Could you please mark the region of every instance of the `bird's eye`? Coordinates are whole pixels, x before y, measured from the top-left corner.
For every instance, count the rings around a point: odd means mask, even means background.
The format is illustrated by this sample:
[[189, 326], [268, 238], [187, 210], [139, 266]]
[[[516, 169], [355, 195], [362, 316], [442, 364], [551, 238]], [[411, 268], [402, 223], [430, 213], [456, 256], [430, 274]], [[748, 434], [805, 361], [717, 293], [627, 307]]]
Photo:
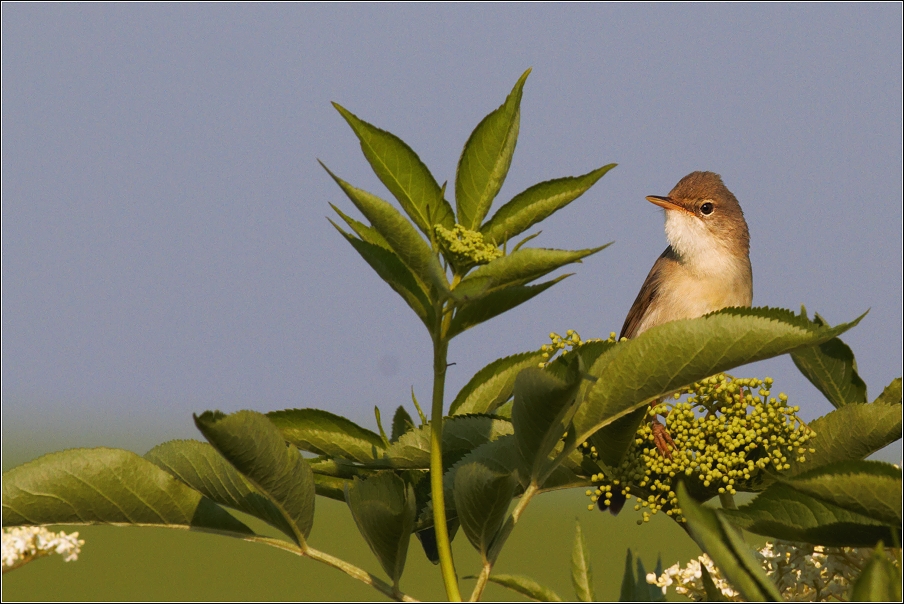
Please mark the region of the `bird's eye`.
[[702, 204], [700, 208], [701, 212], [705, 215], [709, 215], [713, 212], [714, 208], [713, 204], [709, 202], [705, 202], [707, 203]]

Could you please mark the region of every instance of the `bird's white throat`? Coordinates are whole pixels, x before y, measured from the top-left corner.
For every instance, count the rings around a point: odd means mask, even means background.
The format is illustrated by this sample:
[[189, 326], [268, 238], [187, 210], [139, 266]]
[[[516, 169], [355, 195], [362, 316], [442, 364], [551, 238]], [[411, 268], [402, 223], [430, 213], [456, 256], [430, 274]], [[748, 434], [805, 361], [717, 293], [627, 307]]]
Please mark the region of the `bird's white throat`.
[[696, 216], [680, 210], [666, 210], [665, 233], [674, 252], [679, 256], [680, 262], [697, 275], [717, 279], [723, 279], [729, 283], [733, 281], [742, 273], [749, 273], [749, 261], [746, 254], [739, 258], [738, 251], [732, 248], [730, 243], [722, 238], [700, 219]]

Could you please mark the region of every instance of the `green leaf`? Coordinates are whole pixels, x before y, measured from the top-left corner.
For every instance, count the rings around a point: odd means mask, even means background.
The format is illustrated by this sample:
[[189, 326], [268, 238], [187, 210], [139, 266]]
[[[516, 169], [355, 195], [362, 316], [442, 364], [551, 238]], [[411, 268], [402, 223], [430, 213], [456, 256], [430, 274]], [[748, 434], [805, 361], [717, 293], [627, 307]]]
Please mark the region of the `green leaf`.
[[280, 432], [283, 438], [300, 449], [322, 455], [341, 457], [360, 462], [371, 462], [385, 451], [383, 439], [377, 434], [358, 425], [344, 417], [318, 409], [287, 409], [268, 413], [267, 417]]
[[745, 601], [781, 601], [782, 599], [775, 585], [766, 575], [754, 557], [753, 552], [734, 528], [718, 515], [715, 510], [707, 508], [692, 499], [683, 482], [679, 484], [678, 495], [681, 512], [687, 521], [687, 530], [704, 552], [708, 554], [725, 578], [741, 595]]
[[576, 357], [580, 357], [582, 365], [586, 368], [592, 366], [601, 355], [618, 343], [607, 340], [592, 340], [585, 342], [569, 351], [567, 351], [557, 357], [547, 366], [546, 371], [561, 379], [566, 379], [568, 372], [568, 368]]
[[875, 550], [871, 558], [854, 584], [849, 601], [874, 602], [890, 602], [901, 601], [902, 597], [901, 580], [901, 572], [888, 557], [880, 544]]
[[497, 211], [494, 216], [479, 229], [485, 240], [493, 241], [500, 245], [504, 242], [510, 241], [516, 236], [570, 203], [584, 193], [604, 175], [617, 165], [612, 163], [581, 176], [560, 178], [536, 184], [516, 196]]
[[[465, 454], [444, 473], [443, 482], [447, 519], [458, 521], [458, 514], [455, 504], [456, 475], [459, 469], [468, 464], [478, 463], [487, 466], [491, 471], [501, 475], [508, 473], [514, 476], [517, 469], [517, 455], [515, 448], [513, 436], [509, 433], [474, 448]], [[431, 499], [420, 512], [416, 526], [418, 531], [433, 525], [433, 509]]]
[[730, 601], [716, 585], [705, 565], [701, 564], [700, 568], [701, 572], [701, 577], [707, 601], [714, 602], [723, 602]]
[[750, 503], [733, 510], [724, 509], [719, 512], [733, 523], [748, 531], [762, 535], [790, 541], [800, 541], [818, 545], [838, 547], [856, 547], [873, 546], [880, 541], [891, 542], [895, 539], [900, 540], [900, 530], [896, 529], [894, 535], [890, 527], [878, 521], [825, 502], [795, 490], [784, 484], [778, 483], [771, 486], [761, 493]]
[[265, 415], [252, 411], [241, 411], [227, 415], [217, 411], [208, 411], [194, 417], [195, 424], [209, 442], [247, 479], [279, 509], [291, 530], [288, 534], [302, 549], [313, 525], [315, 492], [312, 470], [294, 447], [288, 447], [283, 437], [271, 421]]
[[542, 351], [531, 351], [505, 357], [492, 362], [477, 372], [474, 376], [461, 390], [451, 404], [449, 414], [454, 416], [477, 413], [489, 414], [494, 412], [497, 407], [509, 399], [512, 395], [516, 376], [524, 369], [538, 366], [542, 359]]
[[520, 575], [502, 574], [496, 574], [488, 577], [489, 581], [505, 587], [532, 599], [536, 601], [555, 602], [561, 602], [562, 600], [554, 591], [541, 585], [532, 579], [528, 577]]
[[260, 519], [287, 534], [292, 535], [292, 528], [287, 522], [280, 510], [263, 494], [256, 489], [251, 482], [246, 479], [209, 444], [193, 440], [174, 440], [158, 445], [145, 454], [144, 458], [153, 463], [185, 484], [218, 504], [228, 506]]
[[346, 492], [346, 499], [359, 530], [396, 587], [403, 571], [415, 518], [415, 497], [413, 487], [392, 472], [383, 472], [366, 480], [355, 479]]
[[468, 539], [485, 560], [493, 539], [504, 522], [518, 482], [517, 478], [511, 469], [493, 459], [483, 458], [457, 465], [453, 480], [454, 486], [452, 493], [457, 516]]
[[[488, 294], [473, 301], [462, 304], [456, 311], [450, 324], [447, 336], [450, 339], [472, 327], [510, 310], [531, 299], [574, 273], [569, 273], [536, 285], [516, 285], [507, 287]], [[484, 282], [490, 284], [489, 280]]]
[[[513, 432], [512, 424], [507, 420], [485, 415], [460, 415], [446, 418], [443, 424], [443, 467], [450, 467], [465, 455], [481, 445]], [[369, 463], [368, 467], [381, 468], [410, 469], [428, 470], [430, 466], [430, 441], [431, 429], [428, 423], [404, 434], [384, 452], [382, 458]]]
[[351, 462], [341, 458], [320, 457], [306, 460], [314, 473], [314, 482], [317, 495], [324, 496], [345, 503], [345, 485], [350, 483], [353, 477], [366, 478], [375, 474], [375, 470], [360, 467]]
[[435, 313], [427, 293], [421, 284], [393, 251], [376, 244], [361, 240], [345, 232], [330, 221], [362, 257], [387, 284], [402, 297], [409, 306], [429, 329], [433, 329]]
[[788, 486], [798, 491], [832, 504], [890, 525], [902, 526], [902, 477], [901, 470], [886, 462], [861, 460], [837, 462], [816, 468], [791, 479], [778, 479]]
[[520, 78], [503, 104], [484, 118], [471, 134], [465, 145], [457, 167], [455, 189], [458, 223], [471, 230], [478, 230], [492, 203], [500, 189], [510, 166], [518, 135], [520, 116], [520, 105], [523, 87], [530, 70], [527, 70]]
[[414, 429], [415, 427], [413, 420], [404, 407], [400, 405], [395, 412], [392, 423], [391, 436], [391, 442], [397, 442], [402, 435]]
[[431, 286], [443, 295], [448, 291], [449, 287], [446, 275], [428, 244], [418, 233], [409, 221], [389, 203], [366, 191], [354, 187], [335, 175], [321, 162], [321, 164], [359, 210], [366, 217], [373, 227], [387, 242], [400, 259], [422, 282]]
[[524, 479], [537, 480], [545, 468], [548, 457], [565, 433], [571, 417], [574, 412], [577, 392], [581, 384], [579, 359], [575, 358], [566, 381], [561, 380], [539, 368], [528, 368], [519, 373], [515, 381], [512, 419], [517, 447], [522, 466], [526, 470]]
[[353, 482], [349, 479], [324, 475], [322, 474], [314, 473], [313, 477], [316, 494], [336, 501], [345, 502], [345, 488]]
[[814, 453], [806, 453], [804, 462], [798, 462], [795, 457], [789, 460], [790, 468], [784, 475], [794, 476], [819, 466], [834, 462], [864, 459], [869, 455], [900, 439], [902, 435], [901, 405], [875, 402], [870, 404], [850, 404], [837, 409], [809, 423], [809, 427], [816, 435], [807, 442], [807, 447], [814, 449]]
[[[345, 214], [334, 204], [330, 203], [330, 207], [339, 215], [361, 240], [371, 244], [376, 245], [385, 249], [391, 251], [391, 247], [384, 237], [375, 229]], [[331, 224], [339, 230], [344, 233], [343, 231], [330, 220]]]
[[449, 202], [443, 199], [442, 190], [426, 166], [412, 149], [399, 138], [360, 119], [337, 103], [332, 104], [347, 121], [359, 139], [364, 154], [377, 176], [395, 197], [408, 215], [427, 236], [431, 238], [433, 225], [441, 224], [450, 229], [454, 224], [454, 214]]
[[632, 552], [629, 547], [627, 551], [622, 583], [621, 583], [619, 602], [634, 602], [638, 601], [634, 593], [638, 582], [635, 577]]
[[881, 395], [874, 401], [874, 404], [878, 403], [902, 405], [902, 378], [898, 377], [893, 380], [883, 391]]
[[[646, 583], [646, 572], [639, 557], [634, 565], [631, 549], [627, 549], [625, 568], [621, 585], [619, 602], [655, 602], [666, 601], [660, 587]], [[656, 572], [657, 576], [662, 575], [661, 562], [657, 566]], [[636, 567], [636, 578], [635, 575], [635, 565]]]
[[68, 525], [110, 524], [124, 526], [154, 526], [205, 531], [243, 538], [255, 533], [212, 501], [150, 462], [131, 452], [117, 449], [97, 448], [93, 449], [73, 449], [47, 455], [9, 470], [2, 477], [2, 527], [63, 524]]
[[577, 600], [583, 602], [594, 602], [595, 598], [593, 586], [592, 567], [590, 562], [589, 551], [583, 535], [580, 523], [576, 520], [575, 527], [575, 538], [572, 553], [571, 577]]
[[856, 363], [853, 352], [840, 338], [834, 338], [822, 344], [797, 350], [791, 353], [793, 362], [809, 381], [837, 408], [853, 403], [867, 403], [867, 386], [857, 373]]
[[740, 365], [787, 353], [802, 347], [820, 344], [855, 326], [860, 319], [831, 328], [814, 323], [787, 310], [764, 308], [727, 308], [700, 318], [675, 321], [652, 328], [634, 339], [619, 343], [600, 356], [587, 372], [597, 380], [587, 392], [574, 418], [576, 443], [581, 443], [599, 429], [660, 397], [701, 379]]
[[567, 264], [579, 262], [581, 259], [605, 249], [609, 244], [595, 248], [574, 251], [537, 248], [524, 248], [480, 266], [461, 281], [452, 292], [453, 297], [461, 301], [472, 302], [504, 288], [527, 284]]
[[618, 467], [622, 460], [625, 453], [636, 438], [637, 431], [641, 423], [646, 416], [648, 410], [648, 406], [642, 406], [632, 412], [618, 418], [591, 435], [586, 440], [595, 448], [598, 461], [611, 467]]

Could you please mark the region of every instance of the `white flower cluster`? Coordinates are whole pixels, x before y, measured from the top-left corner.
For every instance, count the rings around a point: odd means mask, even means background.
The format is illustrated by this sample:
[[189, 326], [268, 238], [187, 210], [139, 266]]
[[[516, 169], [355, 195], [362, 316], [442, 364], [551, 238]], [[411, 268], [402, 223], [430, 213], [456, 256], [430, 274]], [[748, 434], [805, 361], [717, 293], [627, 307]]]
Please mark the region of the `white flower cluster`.
[[676, 592], [697, 601], [706, 600], [702, 576], [701, 566], [705, 566], [717, 588], [730, 600], [739, 601], [739, 596], [721, 576], [708, 555], [704, 554], [695, 559], [690, 561], [685, 568], [681, 568], [676, 564], [664, 570], [662, 575], [657, 577], [655, 573], [647, 573], [646, 578], [647, 583], [660, 587], [665, 595], [668, 587], [674, 585]]
[[2, 569], [4, 573], [19, 567], [35, 559], [56, 553], [63, 556], [66, 562], [75, 561], [85, 540], [78, 539], [78, 532], [68, 535], [64, 532], [56, 533], [50, 531], [43, 527], [15, 527], [8, 529], [4, 529], [2, 535]]
[[[757, 552], [757, 557], [767, 575], [774, 581], [783, 598], [788, 601], [811, 601], [846, 600], [852, 584], [868, 561], [872, 553], [871, 548], [826, 547], [781, 540], [768, 544]], [[705, 554], [692, 561], [683, 569], [676, 564], [664, 570], [658, 578], [655, 573], [649, 573], [646, 578], [648, 583], [661, 587], [664, 595], [669, 586], [674, 586], [676, 592], [698, 601], [706, 599], [702, 578], [701, 565], [705, 566], [717, 587], [728, 600], [742, 601], [739, 594], [728, 585], [708, 556]]]

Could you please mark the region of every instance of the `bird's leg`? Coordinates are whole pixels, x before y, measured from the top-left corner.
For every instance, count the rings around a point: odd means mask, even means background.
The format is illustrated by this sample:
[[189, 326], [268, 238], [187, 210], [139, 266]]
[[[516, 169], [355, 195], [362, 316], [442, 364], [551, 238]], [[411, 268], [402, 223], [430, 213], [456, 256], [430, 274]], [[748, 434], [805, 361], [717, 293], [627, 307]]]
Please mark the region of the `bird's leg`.
[[[651, 427], [654, 439], [654, 443], [661, 455], [665, 458], [671, 459], [672, 456], [671, 451], [672, 448], [677, 448], [666, 428], [655, 415], [651, 421]], [[651, 403], [651, 407], [658, 405], [660, 401]], [[667, 412], [664, 412], [663, 417], [667, 417]]]

